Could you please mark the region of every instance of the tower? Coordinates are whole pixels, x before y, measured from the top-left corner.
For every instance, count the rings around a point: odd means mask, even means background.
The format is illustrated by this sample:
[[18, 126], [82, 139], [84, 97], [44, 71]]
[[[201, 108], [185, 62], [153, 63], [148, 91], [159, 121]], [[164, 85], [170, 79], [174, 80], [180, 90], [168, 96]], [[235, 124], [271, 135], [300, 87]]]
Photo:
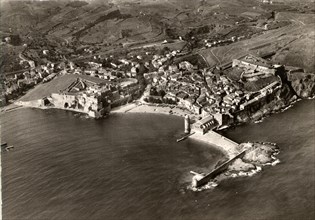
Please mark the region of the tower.
[[185, 115], [185, 132], [186, 134], [190, 133], [190, 120], [189, 115]]

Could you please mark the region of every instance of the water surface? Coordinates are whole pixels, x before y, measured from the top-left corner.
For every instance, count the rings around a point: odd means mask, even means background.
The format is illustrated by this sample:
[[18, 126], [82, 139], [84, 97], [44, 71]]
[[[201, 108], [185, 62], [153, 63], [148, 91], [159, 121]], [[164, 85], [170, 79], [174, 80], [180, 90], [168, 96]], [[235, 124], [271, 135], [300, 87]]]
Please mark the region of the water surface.
[[216, 189], [199, 192], [193, 192], [186, 189], [191, 179], [189, 170], [204, 171], [211, 169], [224, 156], [219, 151], [204, 144], [190, 140], [179, 143], [174, 141], [183, 131], [183, 119], [175, 116], [147, 114], [117, 114], [103, 120], [94, 120], [75, 117], [73, 113], [55, 110], [20, 109], [2, 115], [2, 139], [15, 146], [14, 152], [2, 153], [3, 209], [4, 219], [140, 219], [201, 219], [314, 219], [315, 145], [314, 135], [315, 131], [315, 100], [300, 102], [286, 112], [274, 115], [266, 119], [262, 123], [244, 125], [223, 133], [237, 142], [252, 141], [264, 141], [277, 142], [282, 152], [277, 156], [282, 162], [276, 166], [263, 168], [262, 172], [252, 177], [246, 177], [224, 180]]

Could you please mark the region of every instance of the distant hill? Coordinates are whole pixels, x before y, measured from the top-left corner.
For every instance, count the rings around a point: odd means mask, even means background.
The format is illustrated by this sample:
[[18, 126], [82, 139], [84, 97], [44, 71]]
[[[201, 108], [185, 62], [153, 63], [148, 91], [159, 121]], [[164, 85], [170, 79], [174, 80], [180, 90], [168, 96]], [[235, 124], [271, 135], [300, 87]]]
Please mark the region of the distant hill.
[[[57, 48], [63, 54], [71, 53], [78, 48], [93, 46], [105, 51], [108, 46], [113, 48], [124, 45], [131, 45], [138, 42], [142, 43], [182, 37], [188, 39], [195, 34], [209, 33], [214, 35], [219, 31], [228, 31], [228, 27], [233, 27], [237, 21], [251, 20], [243, 15], [268, 17], [272, 10], [278, 12], [282, 10], [292, 11], [296, 13], [300, 10], [314, 11], [314, 4], [305, 4], [313, 0], [292, 1], [288, 0], [280, 4], [267, 5], [258, 0], [147, 0], [113, 0], [59, 1], [9, 1], [1, 0], [0, 15], [0, 35], [3, 42], [5, 37], [13, 35], [21, 36], [21, 44], [16, 46], [12, 45], [1, 46], [4, 52], [0, 56], [7, 56], [9, 52], [11, 57], [1, 64], [6, 65], [6, 69], [19, 68], [16, 63], [18, 54], [24, 51], [23, 44], [27, 46], [29, 54], [39, 59], [42, 48], [48, 49]], [[307, 41], [300, 39], [290, 43], [292, 47], [289, 54], [284, 48], [290, 46], [285, 44], [277, 49], [284, 49], [274, 58], [286, 62], [292, 59], [292, 52], [310, 56], [312, 52], [305, 53], [297, 48], [303, 48], [304, 42], [311, 42], [313, 38], [304, 36]], [[247, 47], [241, 44], [235, 44], [235, 48], [221, 47], [212, 51], [222, 57], [222, 62], [231, 58], [232, 54], [240, 54]], [[217, 59], [205, 49], [202, 53], [210, 63]], [[285, 33], [289, 43], [290, 30]], [[310, 68], [311, 62], [302, 65]], [[256, 42], [264, 41], [263, 37]], [[289, 16], [285, 20], [293, 20]], [[291, 2], [288, 7], [285, 2]], [[250, 28], [244, 28], [245, 33]], [[5, 60], [1, 57], [0, 60]]]

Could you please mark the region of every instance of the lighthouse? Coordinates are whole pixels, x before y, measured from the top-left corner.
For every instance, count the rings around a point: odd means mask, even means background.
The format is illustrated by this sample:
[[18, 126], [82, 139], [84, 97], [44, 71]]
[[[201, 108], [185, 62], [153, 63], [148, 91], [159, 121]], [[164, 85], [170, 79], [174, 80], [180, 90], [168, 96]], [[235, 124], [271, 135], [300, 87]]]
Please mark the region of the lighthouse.
[[185, 132], [186, 134], [190, 133], [190, 120], [189, 115], [186, 115], [185, 118]]

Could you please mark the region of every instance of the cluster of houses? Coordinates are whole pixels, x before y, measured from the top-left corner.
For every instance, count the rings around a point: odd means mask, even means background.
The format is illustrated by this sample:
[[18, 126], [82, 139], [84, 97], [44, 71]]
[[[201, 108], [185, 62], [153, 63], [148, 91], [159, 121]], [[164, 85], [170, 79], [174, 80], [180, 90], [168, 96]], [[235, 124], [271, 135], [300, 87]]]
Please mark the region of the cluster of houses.
[[41, 82], [47, 82], [51, 80], [57, 75], [55, 65], [52, 63], [47, 63], [46, 65], [32, 66], [27, 70], [23, 71], [19, 73], [11, 74], [10, 78], [7, 76], [4, 80], [4, 85], [5, 90], [4, 95], [9, 96], [15, 93], [21, 93], [30, 88]]
[[[200, 115], [203, 119], [195, 123], [193, 127], [196, 131], [200, 131], [204, 132], [215, 127], [222, 126], [229, 123], [229, 119], [233, 119], [237, 112], [248, 109], [249, 107], [258, 103], [269, 95], [281, 88], [281, 82], [280, 77], [274, 77], [276, 79], [258, 91], [248, 91], [237, 81], [231, 79], [222, 72], [217, 69], [204, 71], [199, 71], [197, 67], [186, 61], [176, 64], [172, 64], [159, 69], [158, 71], [145, 74], [146, 79], [151, 81], [150, 86], [144, 95], [151, 98], [145, 100], [151, 100], [159, 99], [159, 103], [169, 103], [164, 100], [173, 100], [178, 106], [186, 108], [196, 115]], [[236, 68], [240, 69], [243, 77], [250, 81], [253, 77], [263, 79], [271, 75], [276, 76], [281, 68], [279, 65], [271, 65], [263, 59], [249, 55], [239, 59], [235, 59], [227, 71], [231, 71]]]
[[[177, 65], [171, 65], [166, 71], [147, 74], [152, 79], [151, 90], [158, 91], [164, 91], [164, 93], [158, 93], [154, 94], [148, 92], [146, 95], [158, 99], [164, 100], [170, 99], [177, 102], [177, 105], [185, 108], [198, 115], [208, 115], [209, 113], [230, 114], [236, 110], [244, 99], [245, 97], [242, 89], [225, 76], [213, 73], [210, 71], [205, 71], [201, 72], [187, 61], [183, 61]], [[159, 95], [161, 94], [165, 95], [162, 97]]]
[[168, 66], [164, 66], [160, 67], [158, 71], [152, 72], [143, 75], [150, 83], [150, 90], [145, 95], [145, 96], [161, 100], [160, 103], [164, 101], [171, 100], [175, 103], [192, 111], [200, 112], [200, 105], [196, 101], [200, 94], [206, 91], [204, 84], [202, 73], [198, 71], [197, 67], [193, 65], [187, 61], [183, 61], [177, 64], [172, 64]]
[[[22, 74], [24, 76], [19, 78], [17, 75], [13, 78], [6, 81], [6, 92], [11, 92], [15, 90], [14, 82], [18, 88], [21, 83], [31, 83], [46, 82], [52, 79], [59, 74], [77, 74], [78, 78], [68, 89], [59, 93], [54, 93], [47, 102], [59, 108], [71, 108], [78, 111], [83, 111], [94, 117], [98, 117], [106, 113], [111, 106], [116, 106], [121, 104], [123, 100], [133, 100], [134, 94], [139, 93], [139, 84], [137, 76], [141, 67], [147, 69], [143, 75], [148, 85], [144, 95], [144, 100], [150, 102], [174, 104], [187, 109], [197, 115], [209, 118], [196, 127], [203, 129], [207, 129], [216, 125], [223, 125], [222, 118], [226, 117], [233, 118], [233, 114], [238, 111], [243, 110], [252, 104], [259, 101], [279, 87], [279, 81], [272, 83], [265, 88], [255, 93], [244, 90], [239, 83], [232, 80], [226, 75], [221, 72], [216, 72], [212, 70], [204, 70], [200, 71], [198, 67], [185, 60], [174, 62], [174, 58], [180, 54], [180, 51], [167, 51], [162, 55], [146, 53], [145, 55], [137, 55], [126, 58], [117, 58], [109, 57], [104, 66], [104, 61], [97, 56], [91, 61], [85, 63], [84, 67], [80, 67], [69, 61], [62, 62], [58, 64], [49, 63], [36, 67], [34, 67]], [[275, 75], [279, 72], [280, 66], [271, 65], [262, 59], [249, 55], [238, 59], [234, 59], [229, 68], [242, 70], [241, 78], [247, 81], [254, 81], [258, 78], [263, 78], [271, 75]], [[107, 83], [99, 84], [91, 82], [80, 75], [87, 75], [107, 81]], [[237, 37], [233, 37], [228, 41], [236, 41]], [[224, 41], [220, 41], [216, 43], [227, 43]], [[221, 121], [217, 123], [221, 116]]]
[[231, 38], [227, 39], [214, 41], [210, 41], [206, 39], [204, 40], [205, 46], [205, 47], [209, 48], [217, 46], [220, 46], [226, 44], [232, 43], [238, 40], [240, 40], [246, 37], [244, 36], [232, 36]]
[[273, 1], [271, 0], [261, 0], [262, 3], [267, 4], [273, 4]]
[[146, 57], [139, 55], [129, 57], [119, 58], [114, 58], [111, 55], [108, 60], [113, 60], [109, 62], [109, 66], [105, 67], [100, 62], [96, 60], [100, 58], [95, 56], [95, 61], [87, 62], [88, 67], [84, 69], [81, 73], [104, 79], [111, 80], [115, 81], [120, 78], [136, 78], [138, 72], [141, 64], [143, 64], [146, 69], [154, 69], [158, 71], [163, 71], [165, 66], [164, 64], [171, 59], [177, 55], [181, 51], [177, 51], [173, 50], [175, 51], [170, 51], [164, 55], [150, 54], [150, 52], [146, 52]]

